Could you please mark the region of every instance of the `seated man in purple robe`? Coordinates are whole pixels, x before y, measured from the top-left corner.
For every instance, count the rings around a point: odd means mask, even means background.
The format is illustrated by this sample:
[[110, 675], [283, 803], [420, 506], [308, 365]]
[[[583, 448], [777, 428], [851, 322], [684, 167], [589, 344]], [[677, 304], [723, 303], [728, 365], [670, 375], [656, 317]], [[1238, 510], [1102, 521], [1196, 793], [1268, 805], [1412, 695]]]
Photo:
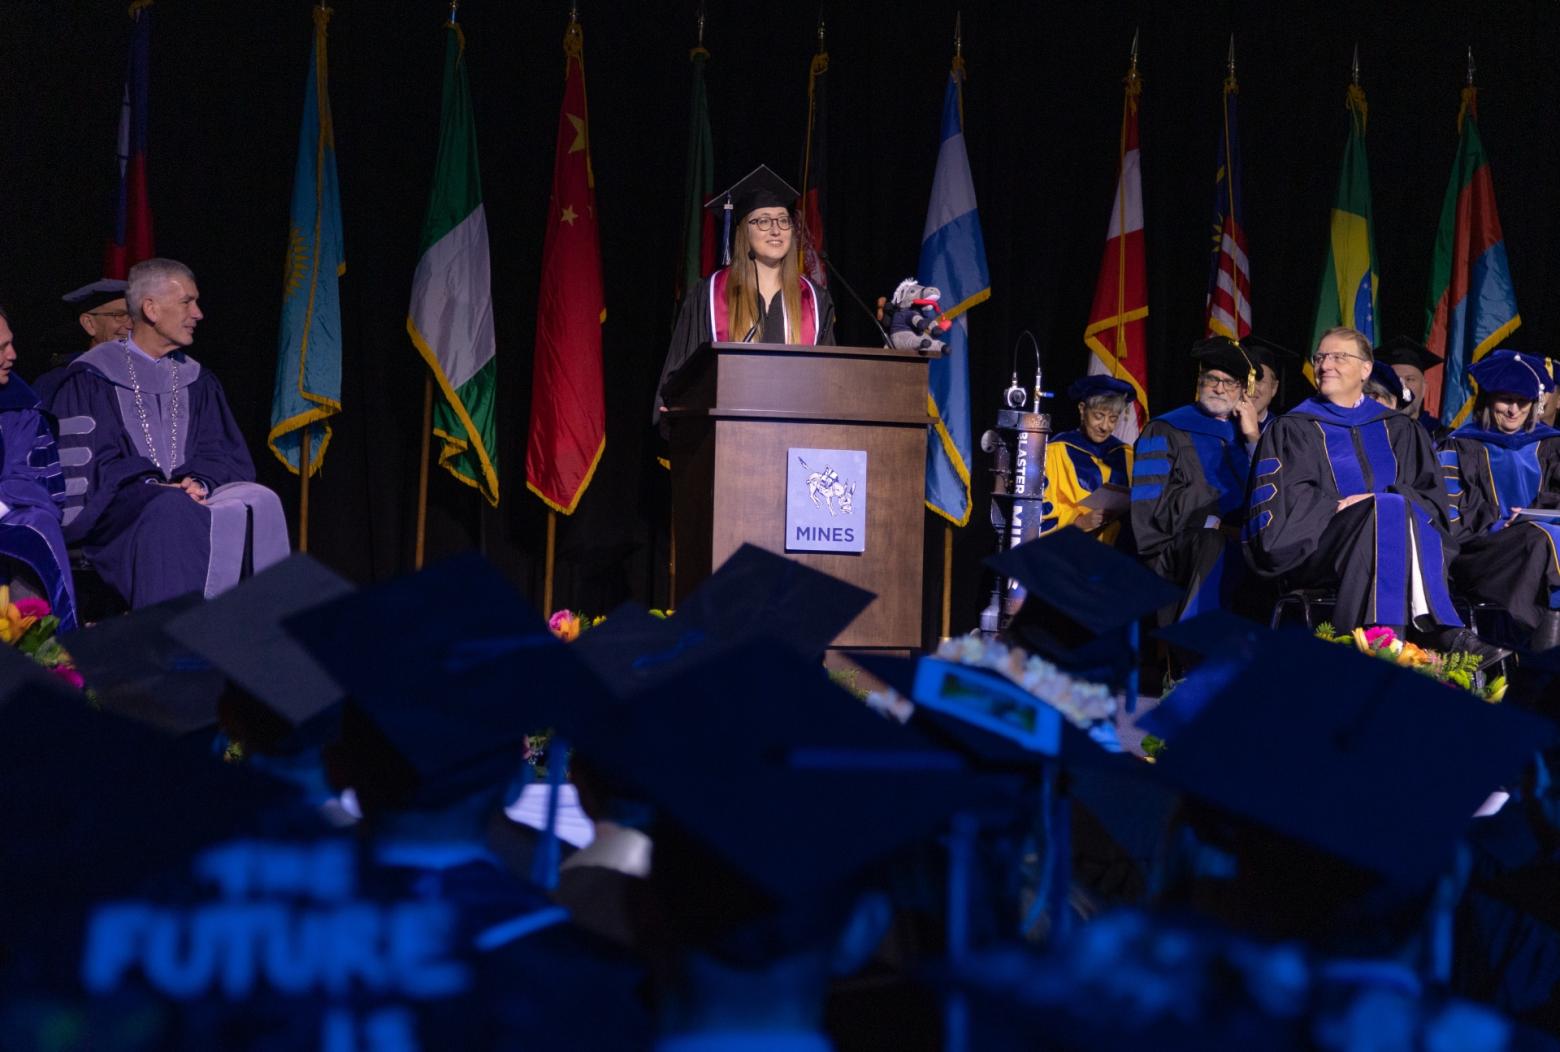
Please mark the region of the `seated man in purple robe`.
[[82, 545], [98, 572], [135, 608], [196, 591], [210, 597], [289, 555], [289, 542], [283, 510], [275, 493], [255, 483], [254, 465], [217, 379], [183, 350], [194, 342], [194, 328], [202, 318], [194, 276], [186, 266], [173, 260], [151, 259], [130, 268], [126, 300], [133, 318], [129, 337], [96, 345], [71, 364], [50, 406], [60, 423], [60, 457], [66, 476], [65, 537]]
[[35, 393], [13, 370], [17, 356], [8, 315], [0, 309], [0, 547], [0, 580], [14, 580], [13, 571], [22, 570], [23, 592], [36, 584], [49, 602], [52, 613], [59, 618], [61, 632], [76, 628], [75, 596], [66, 545], [60, 528], [65, 487], [54, 438]]

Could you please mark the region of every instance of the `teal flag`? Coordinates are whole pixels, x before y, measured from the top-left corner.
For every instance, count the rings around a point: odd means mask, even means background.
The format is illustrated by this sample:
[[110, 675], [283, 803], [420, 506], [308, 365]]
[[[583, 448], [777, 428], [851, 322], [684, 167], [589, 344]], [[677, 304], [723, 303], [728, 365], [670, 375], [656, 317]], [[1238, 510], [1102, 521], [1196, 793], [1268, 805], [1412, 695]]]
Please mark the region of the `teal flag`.
[[341, 337], [338, 281], [345, 269], [333, 130], [328, 92], [327, 32], [330, 9], [314, 7], [314, 42], [305, 95], [284, 271], [284, 294], [277, 369], [268, 446], [293, 473], [299, 473], [303, 434], [310, 436], [309, 475], [319, 470], [332, 434], [329, 418], [341, 410]]

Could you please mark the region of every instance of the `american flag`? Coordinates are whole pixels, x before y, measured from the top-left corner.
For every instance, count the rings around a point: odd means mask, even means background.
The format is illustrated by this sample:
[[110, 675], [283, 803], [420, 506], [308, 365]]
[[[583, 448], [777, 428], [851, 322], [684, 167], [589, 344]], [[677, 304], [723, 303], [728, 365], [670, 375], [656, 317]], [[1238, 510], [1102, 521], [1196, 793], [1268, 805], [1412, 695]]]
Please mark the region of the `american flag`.
[[1223, 86], [1222, 125], [1215, 191], [1210, 271], [1206, 302], [1206, 334], [1238, 340], [1251, 333], [1251, 287], [1245, 230], [1243, 225], [1242, 178], [1237, 110], [1238, 88], [1235, 75], [1232, 38], [1227, 76]]

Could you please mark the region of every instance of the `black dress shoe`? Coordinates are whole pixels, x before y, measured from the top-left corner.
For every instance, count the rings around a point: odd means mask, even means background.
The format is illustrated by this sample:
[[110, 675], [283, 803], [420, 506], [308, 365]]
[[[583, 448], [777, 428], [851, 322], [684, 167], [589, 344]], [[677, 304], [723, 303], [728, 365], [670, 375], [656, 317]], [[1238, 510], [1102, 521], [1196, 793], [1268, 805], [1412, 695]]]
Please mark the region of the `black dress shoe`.
[[1480, 639], [1472, 629], [1465, 627], [1447, 627], [1435, 634], [1434, 648], [1444, 653], [1466, 652], [1474, 655], [1480, 659], [1479, 670], [1482, 671], [1512, 655], [1512, 650], [1490, 644]]

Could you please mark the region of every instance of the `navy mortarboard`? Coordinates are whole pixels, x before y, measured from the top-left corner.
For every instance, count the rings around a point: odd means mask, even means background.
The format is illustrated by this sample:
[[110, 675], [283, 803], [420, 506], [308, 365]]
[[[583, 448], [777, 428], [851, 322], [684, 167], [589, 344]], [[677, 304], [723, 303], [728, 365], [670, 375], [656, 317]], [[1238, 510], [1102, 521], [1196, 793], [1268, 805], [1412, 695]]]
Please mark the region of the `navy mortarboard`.
[[1376, 396], [1376, 388], [1392, 402], [1390, 408], [1402, 409], [1413, 401], [1413, 394], [1398, 375], [1391, 365], [1377, 358], [1373, 363], [1371, 374], [1366, 386], [1367, 395]]
[[128, 286], [124, 280], [104, 278], [90, 283], [65, 294], [61, 299], [81, 312], [88, 312], [114, 300], [125, 298]]
[[1067, 390], [1068, 400], [1081, 402], [1098, 395], [1113, 395], [1125, 397], [1129, 403], [1135, 401], [1135, 391], [1131, 384], [1104, 374], [1091, 374], [1074, 381]]
[[1519, 775], [1528, 757], [1555, 737], [1552, 724], [1506, 706], [1492, 706], [1410, 670], [1299, 634], [1273, 633], [1232, 661], [1204, 663], [1160, 707], [1179, 706], [1182, 690], [1210, 679], [1210, 691], [1188, 691], [1201, 709], [1175, 731], [1156, 768], [1170, 783], [1224, 812], [1239, 816], [1406, 887], [1421, 886], [1447, 866], [1471, 816], [1490, 792]]
[[[442, 806], [489, 787], [503, 787], [521, 766], [525, 738], [549, 728], [563, 710], [599, 690], [579, 660], [548, 631], [541, 618], [486, 560], [473, 554], [449, 559], [408, 577], [359, 591], [282, 620], [284, 627], [345, 691], [349, 699], [342, 721], [342, 740], [327, 751], [339, 782], [354, 787], [366, 809], [378, 802], [394, 806]], [[417, 644], [387, 657], [385, 642], [408, 634], [415, 625]]]
[[212, 664], [294, 729], [342, 698], [342, 688], [282, 626], [284, 618], [352, 593], [352, 585], [305, 554], [296, 554], [240, 583], [237, 587], [169, 620], [163, 630]]
[[1021, 584], [1025, 599], [1008, 629], [1025, 647], [1057, 663], [1066, 670], [1102, 682], [1116, 682], [1135, 659], [1135, 645], [1127, 637], [1140, 619], [1179, 600], [1178, 590], [1134, 559], [1098, 542], [1072, 526], [1049, 533], [987, 560], [987, 565]]
[[193, 593], [101, 621], [69, 636], [69, 651], [99, 707], [177, 735], [215, 726], [218, 704], [227, 686], [226, 676], [203, 657], [165, 631], [167, 625], [183, 613], [201, 607], [203, 600]]
[[[593, 765], [659, 808], [659, 813], [776, 902], [800, 903], [847, 885], [873, 863], [933, 832], [955, 811], [978, 802], [987, 788], [971, 775], [960, 757], [879, 716], [828, 680], [821, 666], [794, 656], [774, 641], [755, 638], [683, 669], [619, 711], [619, 721], [576, 727], [574, 740]], [[662, 861], [658, 834], [656, 866]]]

